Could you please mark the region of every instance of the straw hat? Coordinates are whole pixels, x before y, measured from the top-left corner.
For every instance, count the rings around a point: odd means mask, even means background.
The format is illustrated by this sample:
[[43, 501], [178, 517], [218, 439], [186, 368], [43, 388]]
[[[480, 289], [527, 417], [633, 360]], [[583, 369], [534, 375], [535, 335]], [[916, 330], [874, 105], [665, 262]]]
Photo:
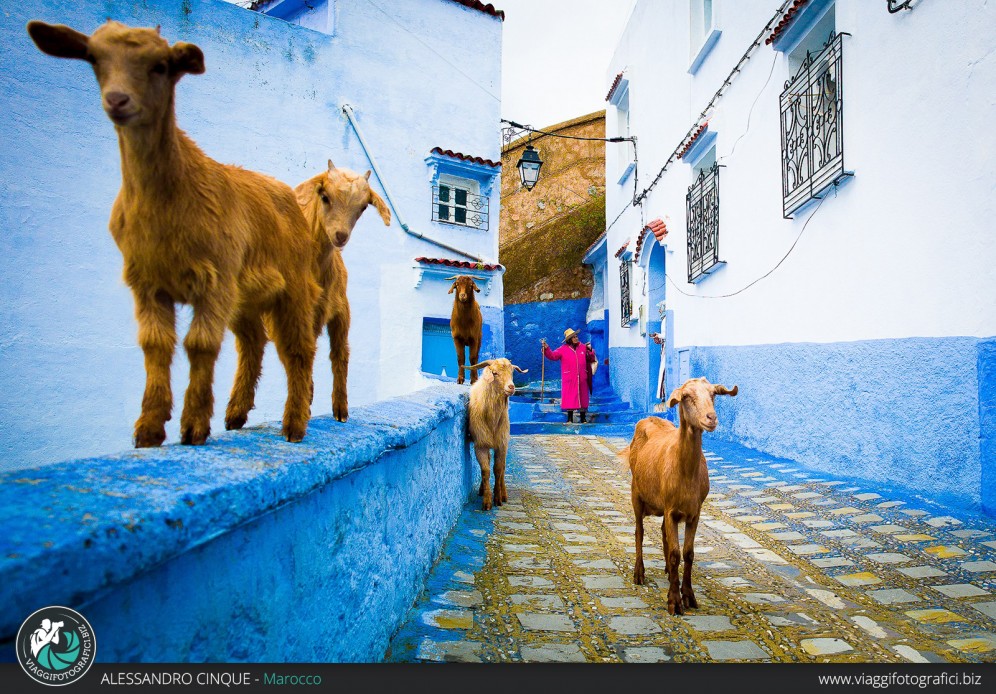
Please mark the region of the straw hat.
[[580, 334], [572, 329], [568, 328], [568, 329], [564, 331], [564, 338], [563, 342], [566, 343], [573, 337]]

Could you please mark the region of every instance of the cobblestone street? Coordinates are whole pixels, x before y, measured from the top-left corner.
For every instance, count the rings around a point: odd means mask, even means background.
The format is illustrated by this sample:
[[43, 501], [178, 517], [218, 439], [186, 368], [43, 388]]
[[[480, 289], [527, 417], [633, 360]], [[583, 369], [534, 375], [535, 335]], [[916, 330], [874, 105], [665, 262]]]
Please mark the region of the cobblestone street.
[[508, 474], [509, 504], [485, 513], [476, 501], [465, 509], [421, 598], [392, 642], [389, 661], [665, 662], [742, 661], [825, 662], [991, 662], [996, 653], [996, 522], [953, 517], [937, 506], [813, 473], [735, 445], [704, 439], [712, 483], [696, 539], [693, 580], [700, 608], [680, 617], [668, 615], [659, 518], [645, 520], [646, 587], [631, 584], [634, 544], [628, 473], [619, 466], [614, 454], [628, 443], [622, 438], [535, 435], [513, 437]]

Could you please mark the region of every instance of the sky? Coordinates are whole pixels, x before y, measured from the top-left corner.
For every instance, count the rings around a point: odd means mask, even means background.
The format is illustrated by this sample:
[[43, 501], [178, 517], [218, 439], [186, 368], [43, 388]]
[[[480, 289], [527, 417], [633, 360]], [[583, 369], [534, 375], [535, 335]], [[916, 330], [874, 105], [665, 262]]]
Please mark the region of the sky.
[[606, 108], [605, 96], [610, 85], [606, 74], [616, 43], [621, 36], [636, 0], [485, 0], [506, 13], [503, 30], [501, 113], [503, 118], [540, 128]]

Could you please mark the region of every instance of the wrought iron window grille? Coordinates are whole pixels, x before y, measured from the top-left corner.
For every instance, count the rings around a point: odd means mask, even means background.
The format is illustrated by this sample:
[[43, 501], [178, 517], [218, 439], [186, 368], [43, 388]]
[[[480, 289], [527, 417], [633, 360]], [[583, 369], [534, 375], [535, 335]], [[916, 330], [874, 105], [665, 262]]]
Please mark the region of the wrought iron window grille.
[[489, 229], [489, 198], [452, 185], [439, 184], [431, 186], [432, 206], [432, 221], [464, 226], [484, 231]]
[[832, 34], [818, 53], [808, 53], [796, 74], [785, 83], [780, 99], [780, 110], [783, 198], [783, 217], [790, 219], [792, 213], [811, 200], [820, 198], [832, 186], [851, 173], [844, 170], [842, 59], [843, 36], [850, 34], [842, 33]]
[[914, 0], [887, 0], [887, 8], [889, 13], [897, 13], [903, 10], [911, 10]]
[[629, 327], [632, 322], [631, 274], [631, 263], [624, 259], [620, 264], [620, 286], [621, 308], [621, 327]]
[[702, 170], [693, 185], [689, 187], [686, 197], [687, 225], [686, 242], [687, 246], [688, 283], [694, 283], [719, 266], [723, 264], [719, 259], [719, 197], [718, 182], [720, 165], [716, 162], [711, 168]]

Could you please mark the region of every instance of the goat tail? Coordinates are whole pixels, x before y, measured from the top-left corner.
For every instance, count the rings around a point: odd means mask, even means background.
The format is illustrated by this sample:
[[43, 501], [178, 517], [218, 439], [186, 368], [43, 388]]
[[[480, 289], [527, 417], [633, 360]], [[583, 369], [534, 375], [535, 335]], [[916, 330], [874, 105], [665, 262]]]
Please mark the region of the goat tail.
[[617, 453], [616, 456], [619, 469], [623, 472], [630, 472], [632, 468], [631, 458], [630, 460], [631, 444]]

